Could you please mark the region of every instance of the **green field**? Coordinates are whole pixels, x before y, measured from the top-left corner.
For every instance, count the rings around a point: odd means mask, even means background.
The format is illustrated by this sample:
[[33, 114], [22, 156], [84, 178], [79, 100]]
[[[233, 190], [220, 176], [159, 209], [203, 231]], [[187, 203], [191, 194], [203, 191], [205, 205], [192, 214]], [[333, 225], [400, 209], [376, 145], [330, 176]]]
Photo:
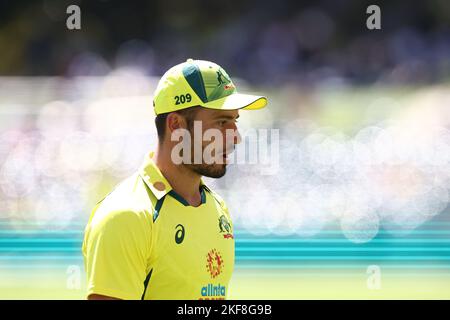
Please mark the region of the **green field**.
[[[245, 299], [450, 299], [450, 273], [444, 274], [439, 274], [432, 271], [423, 271], [422, 274], [407, 272], [403, 274], [395, 273], [387, 273], [381, 276], [381, 289], [367, 289], [367, 276], [364, 271], [344, 272], [337, 270], [330, 270], [322, 273], [310, 270], [288, 270], [283, 269], [263, 270], [242, 270], [236, 269], [230, 287], [229, 298], [238, 300]], [[30, 273], [25, 271], [1, 271], [0, 299], [85, 299], [85, 290], [84, 273], [79, 287], [69, 289], [67, 285], [68, 277], [64, 271], [60, 270]]]

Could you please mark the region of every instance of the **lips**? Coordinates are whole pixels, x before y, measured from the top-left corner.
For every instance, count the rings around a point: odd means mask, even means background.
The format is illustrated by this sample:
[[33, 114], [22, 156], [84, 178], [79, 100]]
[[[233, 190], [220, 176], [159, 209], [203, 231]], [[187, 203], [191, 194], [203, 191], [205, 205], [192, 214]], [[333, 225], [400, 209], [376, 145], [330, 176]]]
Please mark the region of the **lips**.
[[224, 149], [226, 150], [224, 154], [224, 155], [228, 155], [234, 152], [235, 148], [236, 147], [232, 146], [231, 147]]
[[226, 152], [222, 153], [223, 158], [227, 158], [228, 156], [234, 152], [234, 148], [230, 148], [232, 149], [227, 149]]
[[227, 163], [229, 155], [234, 152], [234, 148], [229, 148], [231, 149], [227, 149], [226, 152], [222, 153], [221, 155], [225, 163]]

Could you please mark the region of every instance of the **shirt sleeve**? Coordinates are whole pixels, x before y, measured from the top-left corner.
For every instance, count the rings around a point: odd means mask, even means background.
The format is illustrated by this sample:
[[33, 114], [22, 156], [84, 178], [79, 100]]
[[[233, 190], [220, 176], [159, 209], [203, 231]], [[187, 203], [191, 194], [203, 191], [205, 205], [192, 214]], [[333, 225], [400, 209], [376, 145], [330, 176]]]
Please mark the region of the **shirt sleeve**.
[[99, 210], [87, 226], [83, 246], [83, 252], [87, 277], [87, 295], [96, 294], [122, 299], [140, 299], [144, 291], [144, 282], [147, 275], [147, 264], [151, 248], [151, 220], [146, 214], [127, 210], [115, 210], [107, 212]]

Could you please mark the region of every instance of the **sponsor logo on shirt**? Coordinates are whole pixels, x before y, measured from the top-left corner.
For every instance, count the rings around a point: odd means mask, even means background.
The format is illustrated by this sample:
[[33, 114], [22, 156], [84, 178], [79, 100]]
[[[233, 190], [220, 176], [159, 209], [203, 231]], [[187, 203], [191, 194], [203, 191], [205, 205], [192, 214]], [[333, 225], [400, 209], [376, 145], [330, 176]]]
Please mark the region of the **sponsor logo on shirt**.
[[185, 236], [185, 229], [183, 225], [179, 224], [178, 224], [175, 229], [176, 229], [175, 237], [175, 241], [177, 244], [181, 244], [182, 243]]
[[209, 283], [201, 288], [201, 296], [198, 300], [225, 300], [226, 294], [226, 286], [221, 286], [223, 285], [217, 284], [217, 285]]

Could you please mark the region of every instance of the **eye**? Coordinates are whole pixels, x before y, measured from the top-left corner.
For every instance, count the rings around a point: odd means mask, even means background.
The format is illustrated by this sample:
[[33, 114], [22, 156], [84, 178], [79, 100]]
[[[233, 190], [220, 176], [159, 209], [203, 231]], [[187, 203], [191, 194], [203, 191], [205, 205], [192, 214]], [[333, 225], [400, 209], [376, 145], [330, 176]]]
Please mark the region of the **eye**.
[[219, 120], [218, 119], [217, 124], [222, 127], [228, 124], [235, 123], [239, 122], [236, 120], [238, 119], [222, 119], [224, 120]]

